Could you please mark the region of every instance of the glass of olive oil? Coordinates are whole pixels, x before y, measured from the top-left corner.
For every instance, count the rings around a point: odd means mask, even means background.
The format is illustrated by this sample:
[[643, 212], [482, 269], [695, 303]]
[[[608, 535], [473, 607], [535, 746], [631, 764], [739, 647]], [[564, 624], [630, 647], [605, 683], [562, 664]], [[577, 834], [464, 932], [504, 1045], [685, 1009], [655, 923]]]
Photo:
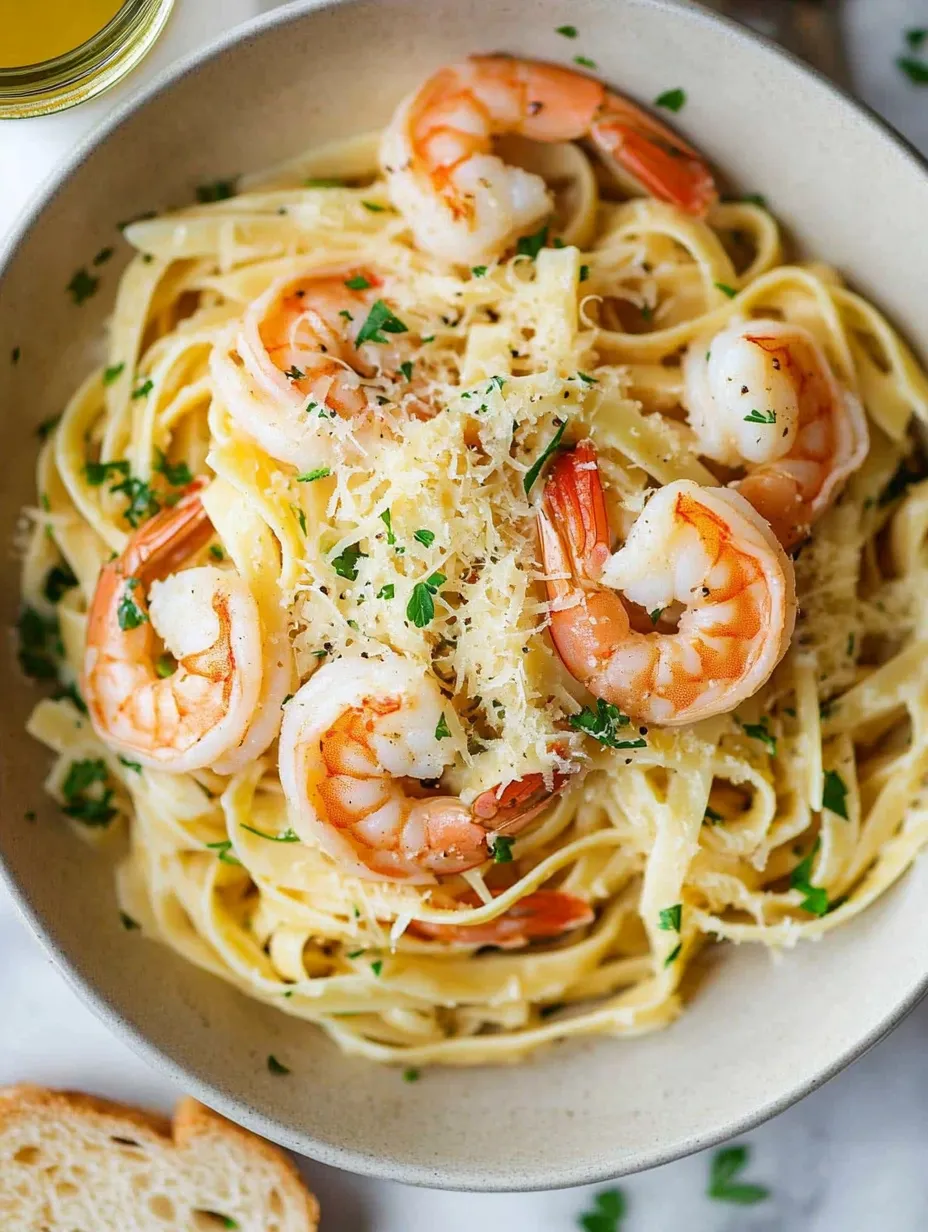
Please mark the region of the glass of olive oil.
[[174, 0], [0, 0], [0, 119], [33, 116], [61, 110], [98, 95], [125, 75], [148, 52], [167, 20]]

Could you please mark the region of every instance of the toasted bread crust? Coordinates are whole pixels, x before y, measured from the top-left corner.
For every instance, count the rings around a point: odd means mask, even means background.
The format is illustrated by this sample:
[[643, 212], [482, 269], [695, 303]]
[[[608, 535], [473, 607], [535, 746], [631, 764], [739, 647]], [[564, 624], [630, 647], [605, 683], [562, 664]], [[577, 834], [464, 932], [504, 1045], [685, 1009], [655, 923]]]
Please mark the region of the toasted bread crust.
[[314, 1196], [305, 1186], [296, 1167], [283, 1151], [211, 1110], [189, 1096], [181, 1100], [171, 1119], [101, 1097], [80, 1092], [48, 1089], [28, 1084], [18, 1084], [0, 1089], [0, 1137], [18, 1121], [30, 1117], [44, 1118], [58, 1122], [73, 1122], [80, 1119], [92, 1120], [105, 1134], [183, 1151], [193, 1147], [200, 1138], [224, 1138], [230, 1145], [234, 1142], [277, 1172], [279, 1185], [296, 1209], [304, 1211], [308, 1227], [316, 1230], [319, 1218], [319, 1206]]

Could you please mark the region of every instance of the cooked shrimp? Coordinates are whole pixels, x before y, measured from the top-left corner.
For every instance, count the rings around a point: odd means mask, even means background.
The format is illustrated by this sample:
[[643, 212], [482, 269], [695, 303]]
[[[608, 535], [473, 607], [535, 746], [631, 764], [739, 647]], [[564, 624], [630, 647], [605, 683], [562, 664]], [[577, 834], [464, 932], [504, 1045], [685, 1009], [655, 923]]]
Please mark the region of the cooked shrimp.
[[[134, 533], [123, 553], [102, 568], [89, 612], [82, 689], [95, 730], [105, 743], [149, 766], [179, 773], [210, 766], [243, 750], [256, 757], [276, 735], [280, 705], [289, 675], [289, 664], [263, 666], [263, 632], [257, 604], [245, 582], [234, 570], [205, 566], [178, 569], [203, 548], [214, 532], [199, 496], [205, 481], [191, 483], [178, 504], [157, 514]], [[158, 656], [159, 638], [169, 654]]]
[[530, 776], [522, 799], [515, 784], [513, 793], [485, 791], [470, 808], [457, 797], [428, 793], [455, 758], [456, 738], [444, 735], [443, 715], [449, 709], [436, 685], [413, 663], [393, 654], [383, 661], [344, 658], [321, 667], [286, 705], [279, 745], [279, 774], [295, 828], [314, 840], [346, 871], [367, 879], [430, 883], [439, 875], [463, 872], [489, 859], [496, 836], [516, 833], [542, 810], [555, 789], [540, 790], [541, 776]]
[[[355, 268], [280, 278], [249, 306], [236, 335], [212, 351], [211, 372], [226, 407], [240, 429], [259, 444], [271, 458], [302, 468], [318, 464], [321, 448], [325, 449], [326, 420], [335, 417], [362, 425], [363, 417], [379, 415], [378, 392], [371, 381], [381, 370], [398, 368], [399, 360], [393, 345], [356, 341], [374, 304], [383, 296], [383, 282], [372, 270]], [[419, 414], [423, 409], [416, 399], [410, 409]], [[401, 401], [410, 401], [410, 394], [403, 393]]]
[[[482, 924], [470, 925], [439, 924], [416, 920], [409, 925], [409, 933], [423, 938], [461, 945], [484, 946], [490, 945], [505, 949], [520, 948], [534, 940], [551, 940], [569, 931], [590, 924], [594, 917], [593, 909], [585, 900], [561, 890], [540, 890], [529, 894], [495, 919]], [[468, 891], [456, 899], [455, 905], [462, 908], [481, 906], [481, 901], [474, 892]]]
[[589, 138], [620, 180], [700, 216], [717, 200], [713, 177], [704, 159], [672, 131], [629, 100], [609, 90], [602, 83], [564, 67], [505, 56], [477, 56], [439, 70], [400, 105], [383, 137], [380, 158], [394, 205], [406, 217], [420, 247], [448, 260], [465, 264], [496, 258], [508, 244], [552, 212], [552, 197], [541, 177], [502, 162], [492, 151], [493, 137], [514, 133], [539, 142], [561, 142]]
[[[678, 481], [657, 489], [634, 524], [624, 546], [611, 556], [605, 504], [594, 447], [587, 440], [559, 458], [547, 483], [538, 522], [550, 609], [550, 633], [559, 656], [573, 676], [598, 696], [637, 720], [661, 725], [679, 725], [732, 710], [763, 685], [787, 649], [797, 615], [793, 567], [765, 522], [742, 497], [727, 489], [701, 487], [689, 481]], [[681, 611], [676, 632], [638, 632], [630, 626], [629, 612], [616, 590], [648, 611]]]
[[734, 486], [771, 525], [782, 545], [789, 550], [809, 534], [811, 526], [831, 504], [848, 478], [863, 462], [870, 446], [865, 415], [859, 400], [839, 384], [821, 347], [807, 328], [766, 318], [732, 325], [707, 342], [692, 345], [685, 361], [686, 402], [690, 421], [705, 455], [729, 466], [748, 465], [748, 474]]

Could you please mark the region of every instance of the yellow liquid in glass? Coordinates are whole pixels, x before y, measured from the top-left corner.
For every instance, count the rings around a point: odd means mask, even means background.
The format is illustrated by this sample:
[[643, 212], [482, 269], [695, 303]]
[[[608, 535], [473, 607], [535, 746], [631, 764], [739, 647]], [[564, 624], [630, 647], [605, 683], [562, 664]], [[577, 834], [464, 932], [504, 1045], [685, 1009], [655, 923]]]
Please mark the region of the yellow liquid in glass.
[[0, 0], [0, 68], [14, 68], [34, 64], [62, 55], [90, 39], [112, 19], [122, 6], [122, 0]]

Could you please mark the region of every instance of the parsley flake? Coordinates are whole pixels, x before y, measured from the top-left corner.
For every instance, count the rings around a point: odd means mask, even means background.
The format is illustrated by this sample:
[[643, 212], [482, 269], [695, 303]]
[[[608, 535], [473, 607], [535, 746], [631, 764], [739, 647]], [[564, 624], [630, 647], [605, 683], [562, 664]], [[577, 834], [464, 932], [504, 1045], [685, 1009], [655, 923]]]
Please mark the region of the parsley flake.
[[144, 519], [158, 512], [160, 503], [156, 494], [146, 482], [137, 477], [128, 476], [119, 483], [110, 488], [111, 493], [120, 493], [126, 496], [129, 502], [122, 515], [133, 528], [137, 528]]
[[292, 365], [282, 374], [292, 381], [303, 380], [306, 374], [294, 365]]
[[381, 974], [383, 965], [383, 960], [375, 960], [371, 962], [371, 969], [374, 975], [378, 978]]
[[584, 264], [579, 267], [579, 283], [588, 280], [590, 272], [590, 266]]
[[120, 910], [119, 915], [120, 921], [123, 927], [126, 931], [139, 930], [141, 925], [126, 913]]
[[501, 835], [496, 835], [493, 840], [492, 851], [494, 863], [509, 863], [513, 861], [512, 847], [514, 839]]
[[128, 476], [129, 472], [129, 462], [125, 460], [116, 460], [107, 462], [88, 462], [84, 468], [84, 475], [87, 482], [90, 486], [100, 486], [107, 480], [116, 475]]
[[366, 558], [367, 554], [362, 551], [357, 543], [348, 546], [336, 557], [329, 562], [337, 574], [347, 580], [352, 581], [356, 580], [358, 576], [357, 563], [361, 558]]
[[744, 203], [751, 204], [763, 209], [768, 209], [768, 204], [766, 199], [761, 193], [750, 193], [742, 196], [740, 200]]
[[400, 364], [400, 371], [407, 382], [411, 382], [414, 364], [410, 361], [405, 361]]
[[704, 820], [709, 822], [711, 824], [718, 824], [724, 820], [723, 815], [719, 813], [715, 810], [707, 806], [704, 812]]
[[906, 31], [904, 36], [907, 44], [911, 50], [916, 51], [920, 49], [928, 38], [928, 28], [911, 28]]
[[420, 1071], [416, 1068], [408, 1068], [403, 1071], [403, 1082], [412, 1083], [418, 1081], [420, 1077]]
[[197, 202], [202, 204], [213, 203], [228, 199], [235, 195], [236, 179], [218, 180], [200, 185], [195, 189]]
[[567, 420], [557, 421], [558, 425], [557, 431], [536, 460], [526, 473], [523, 479], [523, 487], [527, 497], [530, 493], [531, 489], [547, 461], [557, 449], [559, 445], [567, 426]]
[[406, 617], [417, 627], [421, 628], [428, 625], [434, 617], [434, 607], [433, 596], [441, 585], [448, 579], [442, 574], [437, 572], [432, 574], [423, 582], [417, 582], [414, 586], [406, 610]]
[[427, 529], [417, 529], [414, 533], [412, 537], [427, 547], [431, 546], [435, 539], [435, 533]]
[[290, 1069], [279, 1061], [273, 1054], [269, 1054], [267, 1058], [267, 1067], [270, 1073], [277, 1075], [287, 1075], [291, 1073]]
[[124, 590], [117, 606], [117, 617], [120, 630], [128, 631], [136, 628], [147, 622], [149, 618], [145, 610], [138, 605], [133, 597], [133, 592], [140, 584], [138, 577], [128, 577], [126, 581]]
[[390, 509], [385, 509], [379, 516], [384, 523], [387, 530], [387, 543], [389, 547], [396, 543], [396, 537], [392, 529], [392, 518]]
[[314, 188], [341, 188], [345, 187], [345, 183], [342, 179], [332, 178], [319, 177], [315, 178], [308, 178], [303, 181], [303, 186]]
[[392, 583], [387, 583], [377, 593], [376, 597], [379, 599], [388, 600], [392, 600], [395, 596], [395, 585]]
[[777, 419], [775, 410], [760, 411], [753, 407], [750, 414], [744, 417], [744, 422], [768, 425], [775, 424]]
[[666, 957], [663, 964], [664, 968], [670, 966], [679, 956], [682, 950], [682, 943], [680, 941]]
[[30, 678], [42, 680], [55, 680], [58, 674], [57, 660], [63, 657], [64, 649], [61, 642], [57, 619], [48, 622], [33, 608], [25, 607], [20, 614], [17, 624], [19, 642], [17, 654], [21, 670]]
[[154, 386], [153, 380], [149, 378], [144, 381], [137, 389], [133, 390], [131, 395], [132, 399], [139, 399], [147, 396], [152, 390]]
[[596, 62], [590, 58], [579, 54], [578, 56], [574, 57], [574, 61], [578, 66], [594, 70], [597, 68]]
[[329, 477], [332, 473], [329, 467], [325, 466], [297, 475], [297, 482], [304, 483], [309, 483]]
[[345, 280], [344, 285], [349, 289], [359, 291], [369, 289], [372, 285], [364, 275], [360, 274]]
[[662, 608], [657, 608], [648, 613], [653, 626], [657, 624], [661, 617], [664, 609]]
[[912, 84], [920, 86], [928, 85], [928, 62], [909, 56], [897, 57], [896, 64], [899, 69], [909, 80]]
[[191, 483], [193, 479], [193, 475], [186, 462], [171, 463], [163, 451], [157, 448], [154, 470], [163, 475], [171, 486], [178, 487], [185, 486]]
[[95, 294], [99, 285], [99, 278], [90, 275], [85, 268], [80, 268], [73, 276], [66, 289], [70, 294], [75, 305], [80, 305]]
[[742, 723], [741, 720], [737, 720], [747, 736], [760, 741], [765, 744], [770, 756], [777, 756], [777, 738], [768, 730], [768, 720], [765, 715], [759, 723], [753, 724]]
[[661, 909], [659, 913], [659, 930], [680, 932], [682, 916], [682, 904], [678, 903], [668, 908]]
[[847, 800], [848, 788], [841, 776], [835, 770], [826, 770], [824, 777], [824, 783], [822, 800], [823, 808], [832, 812], [848, 821]]
[[818, 843], [812, 852], [801, 861], [793, 870], [790, 876], [790, 888], [798, 891], [804, 895], [800, 908], [817, 917], [821, 917], [827, 914], [829, 908], [827, 890], [823, 887], [814, 886], [810, 880], [812, 865]]
[[14, 346], [11, 351], [11, 363], [14, 367], [18, 363], [21, 357], [21, 348], [18, 346]]
[[443, 711], [435, 729], [435, 737], [437, 741], [445, 738], [450, 738], [452, 734], [447, 724]]
[[548, 228], [547, 224], [534, 234], [520, 237], [517, 243], [517, 255], [524, 256], [534, 260], [547, 242], [548, 236]]
[[61, 414], [49, 418], [41, 422], [36, 428], [36, 433], [40, 440], [46, 441], [57, 426], [61, 418]]
[[114, 383], [123, 371], [125, 366], [123, 362], [118, 363], [118, 364], [106, 367], [104, 370], [102, 379], [104, 386], [108, 386]]
[[362, 200], [361, 204], [370, 212], [386, 212], [387, 207], [381, 204], [368, 200]]
[[78, 584], [78, 580], [69, 566], [66, 562], [50, 568], [43, 585], [43, 594], [50, 603], [57, 604], [66, 592]]
[[738, 293], [736, 289], [722, 282], [715, 282], [715, 287], [729, 298], [733, 298], [737, 296]]
[[174, 674], [177, 669], [177, 665], [176, 661], [172, 655], [168, 653], [163, 653], [158, 658], [155, 664], [156, 675], [160, 678], [168, 678]]
[[230, 865], [237, 866], [241, 866], [241, 861], [236, 857], [232, 851], [232, 844], [231, 840], [225, 840], [206, 844], [207, 848], [215, 851], [220, 862]]
[[223, 548], [217, 544], [211, 544], [209, 548], [209, 553], [210, 557], [218, 562], [225, 560], [225, 554]]
[[555, 32], [567, 38], [573, 39], [578, 36], [578, 31], [576, 27], [572, 25], [563, 25], [556, 28]]
[[630, 719], [614, 705], [599, 698], [596, 710], [586, 707], [577, 714], [570, 716], [568, 721], [570, 727], [593, 737], [606, 747], [617, 749], [630, 749], [646, 747], [647, 743], [644, 738], [626, 740], [617, 738], [619, 731], [629, 725]]
[[683, 107], [687, 100], [686, 92], [681, 88], [673, 88], [662, 93], [654, 100], [655, 106], [663, 108], [675, 113], [679, 112]]
[[407, 326], [394, 315], [384, 300], [378, 299], [371, 308], [366, 319], [362, 325], [355, 341], [355, 345], [359, 346], [367, 342], [382, 344], [388, 341], [383, 332], [391, 334], [400, 334], [408, 332]]
[[142, 771], [142, 767], [141, 763], [125, 758], [121, 753], [118, 757], [119, 762], [128, 769], [140, 774]]
[[585, 1232], [621, 1232], [620, 1226], [627, 1212], [626, 1200], [623, 1193], [616, 1188], [598, 1192], [593, 1199], [593, 1209], [578, 1216], [578, 1226]]
[[745, 1168], [749, 1160], [749, 1149], [745, 1144], [721, 1149], [714, 1154], [711, 1163], [707, 1195], [715, 1200], [724, 1201], [739, 1205], [753, 1205], [769, 1198], [769, 1190], [761, 1185], [738, 1182], [734, 1180]]
[[101, 759], [83, 759], [71, 763], [61, 789], [65, 800], [62, 809], [65, 814], [89, 826], [105, 826], [116, 816], [116, 809], [111, 806], [113, 791], [107, 786], [108, 774], [105, 762]]

